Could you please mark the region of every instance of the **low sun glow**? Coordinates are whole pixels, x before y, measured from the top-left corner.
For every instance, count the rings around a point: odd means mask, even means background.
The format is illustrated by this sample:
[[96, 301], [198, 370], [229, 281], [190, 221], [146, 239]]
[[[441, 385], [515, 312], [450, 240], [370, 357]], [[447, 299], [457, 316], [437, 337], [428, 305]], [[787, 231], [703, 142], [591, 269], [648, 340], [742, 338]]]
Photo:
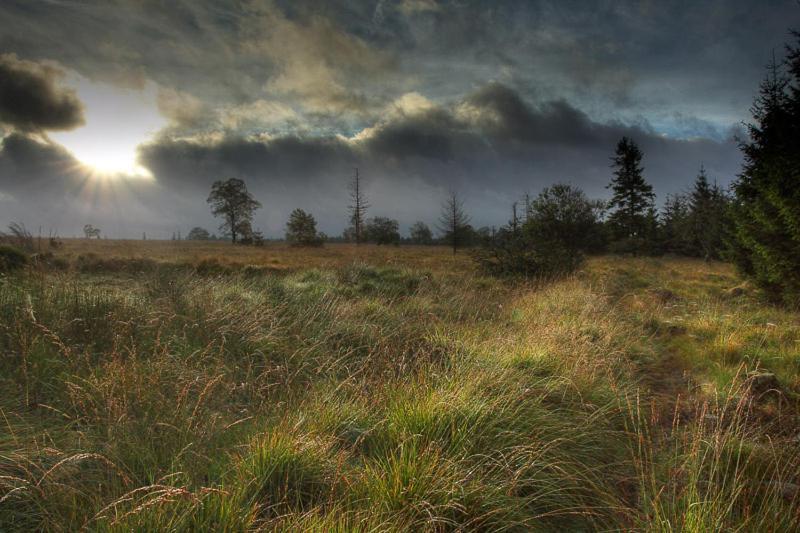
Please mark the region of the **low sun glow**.
[[83, 78], [75, 78], [75, 89], [84, 106], [85, 125], [72, 131], [50, 134], [53, 139], [67, 148], [77, 160], [95, 175], [106, 177], [141, 178], [152, 178], [151, 173], [137, 162], [137, 147], [151, 138], [153, 134], [165, 125], [165, 119], [158, 113], [156, 87], [151, 82], [140, 89], [119, 88], [108, 84], [92, 82]]

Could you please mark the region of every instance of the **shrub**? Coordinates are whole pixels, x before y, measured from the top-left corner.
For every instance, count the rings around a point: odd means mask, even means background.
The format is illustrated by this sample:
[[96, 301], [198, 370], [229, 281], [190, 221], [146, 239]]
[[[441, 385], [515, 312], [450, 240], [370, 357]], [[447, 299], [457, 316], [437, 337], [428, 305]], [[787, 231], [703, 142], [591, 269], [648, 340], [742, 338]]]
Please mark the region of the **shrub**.
[[501, 228], [488, 244], [476, 251], [475, 257], [480, 266], [488, 273], [497, 276], [550, 277], [564, 275], [574, 271], [582, 265], [584, 257], [582, 253], [560, 244], [547, 246], [522, 232], [515, 233], [509, 229]]
[[14, 247], [6, 245], [0, 245], [0, 272], [7, 272], [21, 268], [28, 263], [28, 256], [22, 251]]
[[419, 221], [410, 227], [410, 239], [413, 244], [432, 244], [433, 240], [432, 232], [428, 226], [428, 225], [423, 222]]
[[285, 237], [287, 242], [294, 246], [321, 246], [324, 242], [324, 235], [317, 232], [316, 225], [316, 221], [312, 214], [308, 213], [301, 209], [295, 209], [290, 215], [286, 229]]
[[79, 255], [76, 259], [75, 266], [78, 271], [84, 273], [122, 273], [137, 274], [143, 272], [151, 272], [156, 270], [160, 267], [157, 262], [151, 259], [145, 258], [127, 258], [109, 257], [111, 258], [100, 257], [92, 253]]
[[598, 214], [603, 204], [588, 199], [581, 190], [569, 185], [559, 184], [546, 189], [531, 203], [527, 219], [521, 227], [516, 221], [485, 240], [485, 244], [476, 254], [476, 259], [483, 269], [492, 275], [555, 276], [567, 274], [577, 269], [583, 263], [583, 253], [594, 248], [595, 244], [601, 237]]
[[400, 238], [399, 229], [399, 225], [397, 221], [386, 217], [374, 217], [368, 221], [365, 230], [365, 234], [366, 240], [378, 244], [399, 244]]
[[211, 237], [209, 232], [205, 229], [201, 227], [193, 227], [188, 234], [186, 238], [188, 240], [210, 240]]

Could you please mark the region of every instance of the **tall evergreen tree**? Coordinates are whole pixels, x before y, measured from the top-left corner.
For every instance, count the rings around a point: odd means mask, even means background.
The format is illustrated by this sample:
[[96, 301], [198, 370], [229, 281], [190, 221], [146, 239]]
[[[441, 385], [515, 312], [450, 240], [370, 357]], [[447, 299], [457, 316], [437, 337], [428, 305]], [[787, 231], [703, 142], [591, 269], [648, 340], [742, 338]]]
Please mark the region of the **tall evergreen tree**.
[[774, 60], [752, 108], [753, 122], [748, 125], [749, 141], [741, 145], [745, 160], [742, 172], [734, 185], [735, 200], [731, 209], [735, 225], [732, 243], [732, 256], [742, 271], [753, 279], [773, 298], [794, 305], [800, 304], [800, 34], [794, 33], [799, 43], [789, 48], [784, 70]]
[[322, 236], [317, 232], [316, 221], [312, 214], [308, 213], [301, 209], [294, 209], [291, 213], [287, 222], [285, 234], [285, 238], [288, 243], [294, 246], [321, 246], [324, 240]]
[[685, 195], [681, 194], [667, 196], [661, 215], [662, 229], [662, 237], [665, 252], [684, 255], [691, 255], [690, 244], [691, 236], [689, 212], [690, 214], [689, 201]]
[[651, 244], [654, 215], [654, 194], [651, 185], [645, 181], [641, 164], [643, 154], [634, 141], [624, 136], [618, 143], [613, 161], [614, 177], [608, 187], [612, 189], [613, 195], [608, 206], [613, 209], [609, 219], [614, 236], [618, 243], [617, 248], [623, 251], [641, 252], [646, 250]]
[[698, 175], [695, 180], [689, 199], [691, 237], [690, 248], [693, 255], [709, 259], [715, 254], [718, 230], [718, 223], [715, 219], [715, 204], [714, 193], [708, 181], [704, 167], [701, 165]]

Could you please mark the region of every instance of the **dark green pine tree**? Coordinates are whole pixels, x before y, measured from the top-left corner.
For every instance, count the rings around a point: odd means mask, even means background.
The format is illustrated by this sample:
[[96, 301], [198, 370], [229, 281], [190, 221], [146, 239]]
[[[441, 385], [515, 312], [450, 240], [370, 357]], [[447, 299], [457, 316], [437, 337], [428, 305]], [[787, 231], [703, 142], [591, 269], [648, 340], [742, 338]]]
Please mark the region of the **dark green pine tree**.
[[711, 258], [715, 255], [717, 228], [718, 224], [714, 219], [716, 215], [714, 193], [706, 175], [705, 168], [701, 165], [699, 173], [695, 181], [689, 197], [690, 221], [691, 232], [690, 236], [689, 249], [690, 254], [707, 259]]
[[668, 195], [661, 213], [662, 229], [662, 235], [664, 250], [669, 253], [684, 255], [691, 255], [690, 244], [690, 236], [691, 232], [690, 219], [690, 208], [688, 199], [684, 194]]
[[735, 198], [731, 210], [734, 225], [731, 255], [744, 274], [748, 275], [773, 298], [793, 306], [800, 305], [800, 35], [796, 34], [798, 45], [789, 48], [785, 72], [774, 61], [752, 108], [753, 122], [748, 125], [749, 140], [741, 145], [745, 160], [742, 172], [734, 185]]
[[726, 254], [728, 237], [732, 229], [732, 223], [730, 215], [731, 209], [731, 196], [728, 191], [722, 188], [715, 182], [711, 188], [711, 214], [709, 224], [709, 258], [717, 260], [723, 259]]
[[620, 251], [629, 251], [635, 254], [652, 249], [654, 214], [654, 194], [651, 185], [644, 180], [641, 162], [643, 154], [633, 140], [623, 137], [618, 143], [613, 161], [614, 177], [608, 187], [612, 189], [614, 194], [608, 206], [613, 210], [609, 218], [610, 223], [616, 243], [615, 248]]

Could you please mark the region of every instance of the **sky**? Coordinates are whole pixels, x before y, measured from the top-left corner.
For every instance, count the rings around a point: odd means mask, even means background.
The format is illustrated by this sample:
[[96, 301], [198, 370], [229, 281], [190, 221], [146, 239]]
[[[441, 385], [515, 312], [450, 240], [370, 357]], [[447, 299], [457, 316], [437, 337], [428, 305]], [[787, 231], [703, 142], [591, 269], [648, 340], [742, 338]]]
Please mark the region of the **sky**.
[[72, 237], [90, 222], [110, 238], [166, 238], [195, 226], [218, 230], [205, 199], [214, 180], [241, 177], [261, 205], [254, 222], [268, 237], [279, 237], [293, 208], [310, 210], [325, 233], [339, 235], [347, 224], [348, 182], [357, 166], [371, 207], [367, 215], [395, 217], [403, 230], [419, 219], [434, 227], [444, 198], [453, 190], [461, 196], [474, 226], [501, 225], [510, 217], [510, 204], [555, 182], [581, 186], [591, 198], [607, 198], [612, 152], [621, 136], [631, 136], [644, 152], [645, 175], [661, 201], [688, 188], [702, 163], [711, 178], [724, 185], [734, 179], [742, 165], [738, 144], [755, 94], [774, 52], [780, 59], [792, 27], [800, 27], [800, 5], [794, 0], [526, 0], [264, 0], [223, 2], [218, 0], [2, 0], [0, 12], [0, 226], [20, 221], [30, 228]]

